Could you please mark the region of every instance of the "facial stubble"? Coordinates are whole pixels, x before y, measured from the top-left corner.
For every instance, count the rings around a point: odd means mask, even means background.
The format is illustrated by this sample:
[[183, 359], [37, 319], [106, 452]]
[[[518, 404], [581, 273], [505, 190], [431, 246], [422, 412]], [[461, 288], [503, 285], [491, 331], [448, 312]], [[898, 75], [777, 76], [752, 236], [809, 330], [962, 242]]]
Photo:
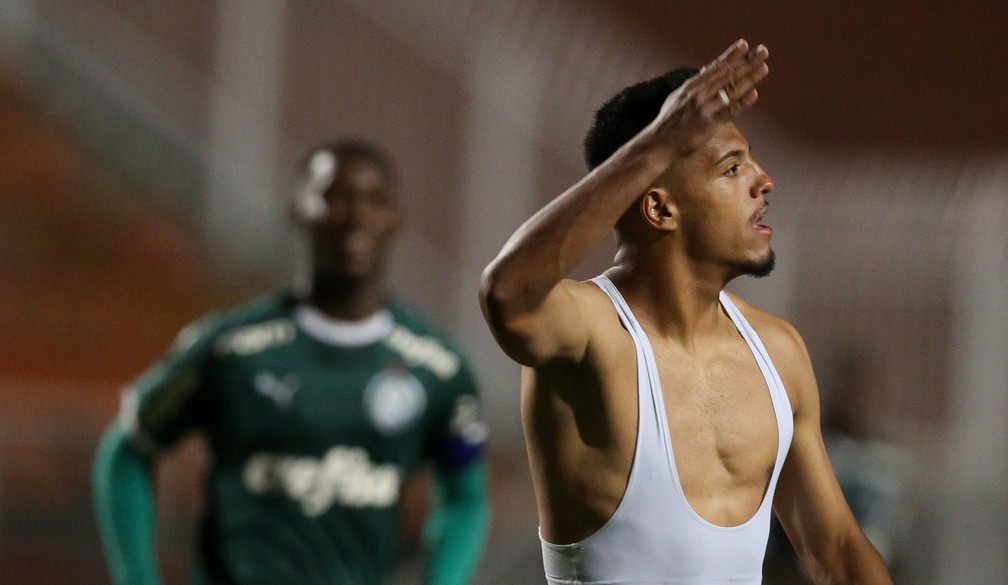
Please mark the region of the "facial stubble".
[[774, 251], [770, 249], [766, 257], [761, 260], [744, 263], [740, 268], [742, 274], [751, 276], [755, 278], [761, 278], [770, 274], [773, 270], [775, 266], [776, 256]]

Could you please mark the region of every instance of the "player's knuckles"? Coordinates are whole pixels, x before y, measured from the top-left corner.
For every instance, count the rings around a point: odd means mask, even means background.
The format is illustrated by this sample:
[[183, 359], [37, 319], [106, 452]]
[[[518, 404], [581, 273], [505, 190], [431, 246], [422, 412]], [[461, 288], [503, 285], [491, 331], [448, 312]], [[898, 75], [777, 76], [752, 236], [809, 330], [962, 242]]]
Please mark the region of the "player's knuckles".
[[692, 120], [709, 118], [713, 113], [710, 96], [708, 91], [701, 87], [684, 94], [680, 107], [682, 117], [684, 122], [688, 122]]

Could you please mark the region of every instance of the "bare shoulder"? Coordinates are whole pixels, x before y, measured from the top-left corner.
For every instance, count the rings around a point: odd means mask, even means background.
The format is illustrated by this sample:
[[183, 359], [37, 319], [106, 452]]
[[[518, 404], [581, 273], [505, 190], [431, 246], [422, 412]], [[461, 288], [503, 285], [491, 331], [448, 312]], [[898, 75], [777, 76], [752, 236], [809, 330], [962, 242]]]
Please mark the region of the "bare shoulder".
[[803, 338], [795, 326], [784, 318], [762, 310], [734, 294], [727, 293], [759, 336], [767, 350], [787, 389], [789, 395], [796, 406], [806, 392], [817, 392], [810, 356]]
[[730, 298], [757, 332], [767, 349], [773, 353], [779, 353], [783, 359], [799, 359], [807, 357], [807, 350], [803, 338], [793, 324], [781, 317], [760, 309], [733, 293], [727, 293]]
[[586, 309], [608, 309], [609, 312], [615, 314], [613, 307], [612, 301], [600, 286], [590, 280], [581, 281], [570, 279], [564, 279], [560, 283], [566, 287], [571, 294], [576, 297], [581, 305]]
[[607, 333], [611, 333], [612, 328], [623, 328], [612, 300], [602, 288], [590, 280], [581, 281], [571, 280], [565, 280], [561, 282], [567, 289], [569, 294], [574, 297], [580, 308], [580, 314], [585, 324], [590, 330], [590, 344], [595, 344], [607, 338]]

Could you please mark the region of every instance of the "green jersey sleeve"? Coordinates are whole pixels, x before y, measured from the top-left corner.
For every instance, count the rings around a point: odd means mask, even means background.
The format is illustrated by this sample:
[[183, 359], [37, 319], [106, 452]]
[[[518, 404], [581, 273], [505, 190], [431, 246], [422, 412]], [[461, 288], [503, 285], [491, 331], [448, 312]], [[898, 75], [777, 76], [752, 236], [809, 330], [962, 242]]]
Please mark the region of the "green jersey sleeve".
[[488, 431], [482, 415], [477, 384], [468, 364], [464, 360], [460, 360], [460, 366], [455, 376], [448, 384], [448, 391], [451, 397], [450, 408], [437, 427], [431, 445], [431, 457], [440, 469], [450, 471], [464, 468], [480, 459]]
[[127, 386], [124, 392], [119, 420], [128, 432], [131, 444], [150, 455], [169, 447], [188, 431], [200, 427], [206, 414], [212, 410], [210, 403], [212, 398], [207, 390], [206, 376], [213, 353], [213, 345], [220, 329], [219, 320], [214, 316], [208, 316], [182, 329], [167, 354]]

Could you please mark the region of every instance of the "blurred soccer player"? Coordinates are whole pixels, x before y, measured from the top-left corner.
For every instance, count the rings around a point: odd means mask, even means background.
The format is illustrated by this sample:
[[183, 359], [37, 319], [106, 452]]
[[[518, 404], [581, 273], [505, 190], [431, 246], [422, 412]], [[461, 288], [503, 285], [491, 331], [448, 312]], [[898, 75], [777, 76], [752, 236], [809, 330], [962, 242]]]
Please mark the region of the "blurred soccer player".
[[375, 145], [347, 140], [316, 149], [307, 158], [292, 209], [297, 224], [307, 232], [311, 257], [310, 288], [303, 294], [283, 290], [231, 311], [207, 316], [183, 330], [169, 353], [126, 389], [120, 417], [113, 422], [97, 452], [94, 474], [97, 513], [110, 569], [118, 585], [159, 583], [154, 554], [154, 475], [156, 458], [188, 432], [203, 432], [211, 453], [194, 583], [220, 584], [378, 585], [387, 575], [397, 546], [400, 487], [426, 461], [434, 462], [436, 498], [424, 532], [429, 551], [428, 585], [462, 585], [475, 569], [485, 540], [489, 505], [481, 447], [485, 437], [474, 380], [460, 352], [434, 328], [385, 293], [382, 276], [390, 245], [401, 225], [393, 164]]

